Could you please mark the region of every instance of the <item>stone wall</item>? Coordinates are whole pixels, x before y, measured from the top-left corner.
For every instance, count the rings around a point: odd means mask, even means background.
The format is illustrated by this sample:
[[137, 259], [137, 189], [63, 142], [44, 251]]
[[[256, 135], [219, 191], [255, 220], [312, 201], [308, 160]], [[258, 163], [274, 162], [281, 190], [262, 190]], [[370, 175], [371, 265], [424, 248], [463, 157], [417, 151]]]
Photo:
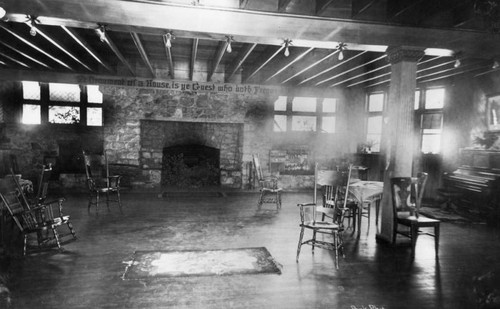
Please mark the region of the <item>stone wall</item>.
[[140, 133], [141, 146], [139, 164], [141, 168], [155, 174], [161, 173], [163, 154], [163, 148], [171, 146], [192, 144], [208, 146], [220, 150], [220, 169], [221, 175], [220, 184], [224, 187], [241, 188], [242, 182], [242, 136], [243, 132], [242, 128], [243, 124], [234, 123], [196, 122], [168, 121], [141, 120], [141, 135]]
[[[184, 92], [164, 90], [108, 87], [100, 87], [105, 96], [104, 115], [105, 122], [104, 135], [104, 148], [111, 150], [108, 152], [110, 163], [138, 166], [144, 180], [143, 184], [155, 187], [161, 183], [161, 161], [163, 148], [179, 141], [179, 136], [188, 141], [195, 134], [204, 144], [221, 150], [221, 185], [242, 188], [247, 178], [245, 165], [251, 161], [251, 153], [258, 151], [265, 153], [270, 149], [269, 133], [272, 132], [272, 102], [277, 98], [231, 94]], [[171, 129], [182, 124], [192, 129], [183, 129], [174, 134]], [[202, 125], [200, 134], [193, 132], [194, 124]], [[153, 122], [157, 126], [150, 126]]]
[[[271, 149], [308, 148], [313, 155], [310, 160], [319, 161], [326, 161], [354, 152], [363, 127], [351, 124], [358, 121], [349, 115], [357, 110], [365, 102], [354, 102], [344, 96], [343, 92], [335, 89], [328, 94], [295, 90], [283, 95], [336, 97], [338, 101], [337, 134], [327, 134], [311, 132], [297, 132], [277, 133], [273, 132], [273, 104], [278, 94], [272, 94], [200, 93], [189, 91], [179, 91], [111, 86], [99, 86], [104, 95], [103, 112], [104, 126], [96, 128], [68, 125], [19, 125], [22, 105], [18, 82], [5, 82], [0, 84], [0, 98], [5, 116], [9, 120], [2, 124], [5, 128], [7, 142], [3, 142], [0, 146], [21, 154], [23, 167], [27, 168], [46, 154], [60, 156], [60, 144], [74, 145], [74, 156], [80, 155], [82, 149], [92, 152], [101, 152], [106, 149], [114, 172], [126, 176], [123, 180], [130, 188], [158, 188], [161, 182], [160, 160], [162, 148], [172, 142], [163, 137], [151, 147], [143, 145], [142, 123], [150, 122], [169, 123], [194, 123], [214, 128], [203, 139], [225, 140], [214, 147], [221, 149], [221, 161], [223, 176], [220, 183], [233, 188], [253, 188], [251, 173], [252, 154], [258, 154], [265, 173], [270, 172], [269, 153]], [[284, 176], [282, 186], [291, 189], [311, 186], [310, 176]], [[168, 135], [163, 127], [158, 133], [151, 129], [145, 135]], [[65, 179], [74, 179], [73, 175], [64, 174]], [[238, 145], [229, 150], [229, 144]], [[70, 181], [77, 185], [80, 181]]]

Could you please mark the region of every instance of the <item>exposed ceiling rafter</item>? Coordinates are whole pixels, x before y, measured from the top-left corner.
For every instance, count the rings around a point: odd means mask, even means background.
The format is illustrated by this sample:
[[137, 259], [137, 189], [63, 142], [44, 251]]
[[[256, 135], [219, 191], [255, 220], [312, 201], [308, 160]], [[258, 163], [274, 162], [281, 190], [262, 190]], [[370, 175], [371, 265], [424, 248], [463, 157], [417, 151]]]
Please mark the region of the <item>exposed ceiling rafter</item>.
[[292, 65], [314, 50], [314, 48], [310, 48], [308, 49], [297, 56], [297, 57], [290, 61], [277, 71], [265, 80], [266, 82], [270, 80], [280, 74]]
[[102, 41], [108, 45], [108, 46], [119, 59], [125, 66], [134, 77], [135, 73], [130, 64], [117, 47], [106, 32], [107, 31], [103, 30], [99, 29], [95, 29], [96, 35], [101, 39], [102, 37]]
[[74, 30], [65, 26], [61, 26], [62, 29], [76, 42], [90, 55], [100, 64], [110, 72], [114, 72], [113, 71], [110, 66], [103, 61], [97, 54], [95, 50]]
[[226, 52], [229, 44], [230, 44], [229, 41], [224, 41], [219, 43], [219, 45], [216, 56], [213, 62], [212, 68], [207, 77], [207, 81], [211, 81], [213, 76], [215, 73], [222, 59], [222, 58]]
[[47, 52], [33, 43], [30, 42], [12, 30], [3, 25], [3, 23], [0, 23], [0, 27], [27, 45], [46, 56], [52, 60], [58, 63], [68, 69], [72, 71], [74, 71], [74, 69], [70, 66], [64, 62]]
[[136, 47], [139, 52], [140, 55], [150, 72], [153, 77], [156, 77], [156, 74], [154, 68], [153, 68], [146, 51], [145, 50], [143, 45], [139, 36], [136, 32], [131, 32], [133, 33], [130, 33]]
[[32, 25], [27, 22], [26, 21], [26, 26], [36, 29], [36, 34], [40, 35], [54, 46], [56, 47], [88, 70], [92, 72], [95, 72], [89, 66], [82, 61], [76, 56], [67, 49], [67, 48], [63, 47], [61, 43], [57, 41], [46, 33], [39, 27]]
[[226, 73], [226, 82], [229, 82], [234, 75], [240, 68], [247, 58], [257, 45], [258, 44], [255, 43], [251, 44], [246, 44], [246, 46], [244, 50], [240, 53], [237, 59], [235, 59], [235, 64], [231, 65], [229, 70]]
[[315, 15], [320, 16], [321, 16], [325, 13], [328, 8], [335, 0], [316, 0], [316, 2]]
[[267, 59], [250, 74], [245, 79], [243, 82], [245, 83], [258, 72], [265, 66], [275, 57], [285, 48], [284, 45], [282, 45]]
[[297, 85], [299, 85], [303, 84], [320, 76], [342, 65], [344, 65], [357, 58], [367, 53], [367, 51], [363, 51], [341, 62], [337, 63], [337, 64], [318, 73], [302, 81]]
[[14, 47], [7, 43], [0, 41], [0, 43], [8, 48], [21, 55], [27, 59], [40, 65], [48, 69], [52, 69], [50, 66], [40, 60], [37, 59], [33, 57]]
[[189, 75], [190, 80], [193, 80], [194, 76], [194, 72], [197, 55], [199, 40], [198, 38], [194, 38], [192, 41], [191, 56], [190, 60]]

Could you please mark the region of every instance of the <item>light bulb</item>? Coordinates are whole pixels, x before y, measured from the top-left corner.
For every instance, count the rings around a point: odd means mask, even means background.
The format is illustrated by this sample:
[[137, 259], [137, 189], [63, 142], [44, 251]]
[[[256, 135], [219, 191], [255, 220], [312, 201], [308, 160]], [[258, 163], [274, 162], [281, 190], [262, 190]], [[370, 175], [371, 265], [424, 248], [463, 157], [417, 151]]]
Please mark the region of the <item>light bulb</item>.
[[284, 56], [287, 57], [291, 54], [290, 53], [289, 50], [288, 45], [285, 47]]
[[171, 43], [170, 37], [171, 36], [167, 35], [165, 44], [167, 48], [171, 48], [172, 44]]
[[105, 42], [106, 38], [105, 33], [103, 28], [100, 32], [100, 36], [99, 37], [101, 42]]
[[231, 43], [232, 42], [228, 41], [227, 50], [226, 48], [227, 53], [231, 53], [232, 51]]
[[500, 67], [500, 65], [498, 61], [494, 61], [492, 68], [492, 69], [496, 69]]
[[33, 26], [31, 26], [30, 31], [31, 32], [29, 32], [31, 36], [36, 36], [37, 32], [35, 27]]
[[454, 64], [454, 67], [457, 68], [461, 65], [461, 61], [458, 59], [457, 58]]
[[344, 55], [342, 50], [339, 51], [338, 60], [341, 61], [344, 59]]
[[1, 6], [0, 8], [0, 19], [4, 17], [6, 14], [5, 8], [4, 10]]

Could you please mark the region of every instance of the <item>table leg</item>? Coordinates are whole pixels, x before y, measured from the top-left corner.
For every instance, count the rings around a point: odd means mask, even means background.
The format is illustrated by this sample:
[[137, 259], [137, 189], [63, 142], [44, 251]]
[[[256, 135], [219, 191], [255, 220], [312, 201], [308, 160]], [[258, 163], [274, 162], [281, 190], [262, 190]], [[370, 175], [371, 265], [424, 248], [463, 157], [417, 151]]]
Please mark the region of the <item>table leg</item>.
[[358, 203], [357, 223], [357, 236], [360, 237], [361, 225], [361, 219], [363, 211], [363, 202], [359, 202], [361, 203]]

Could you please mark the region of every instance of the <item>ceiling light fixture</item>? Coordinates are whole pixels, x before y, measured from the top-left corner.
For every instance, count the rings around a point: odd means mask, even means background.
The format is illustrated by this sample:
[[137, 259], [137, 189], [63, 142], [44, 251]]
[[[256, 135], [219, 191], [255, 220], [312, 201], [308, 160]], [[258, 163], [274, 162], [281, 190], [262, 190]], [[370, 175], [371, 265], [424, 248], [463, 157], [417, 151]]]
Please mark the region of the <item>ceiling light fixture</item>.
[[343, 51], [347, 49], [347, 47], [346, 49], [347, 44], [340, 42], [337, 47], [336, 49], [339, 51], [338, 60], [341, 61], [345, 58], [344, 57]]
[[36, 24], [40, 22], [39, 21], [36, 17], [37, 16], [27, 15], [27, 21], [30, 27], [30, 32], [29, 32], [31, 36], [36, 36], [37, 33]]
[[2, 7], [0, 7], [0, 19], [2, 19], [6, 14], [6, 12], [4, 8]]
[[168, 48], [171, 48], [172, 46], [171, 40], [175, 39], [175, 36], [169, 32], [164, 35], [165, 46]]
[[462, 53], [458, 52], [454, 54], [455, 59], [454, 68], [457, 68], [461, 66], [461, 59], [460, 61], [461, 54]]
[[99, 29], [98, 30], [99, 34], [99, 38], [101, 42], [105, 42], [106, 40], [106, 27], [104, 25], [100, 25]]
[[227, 47], [226, 49], [227, 53], [231, 53], [232, 51], [232, 49], [231, 42], [234, 41], [233, 37], [231, 36], [226, 36]]
[[288, 57], [290, 55], [289, 46], [292, 45], [292, 40], [289, 39], [285, 39], [284, 42], [285, 49], [284, 54], [285, 57]]

